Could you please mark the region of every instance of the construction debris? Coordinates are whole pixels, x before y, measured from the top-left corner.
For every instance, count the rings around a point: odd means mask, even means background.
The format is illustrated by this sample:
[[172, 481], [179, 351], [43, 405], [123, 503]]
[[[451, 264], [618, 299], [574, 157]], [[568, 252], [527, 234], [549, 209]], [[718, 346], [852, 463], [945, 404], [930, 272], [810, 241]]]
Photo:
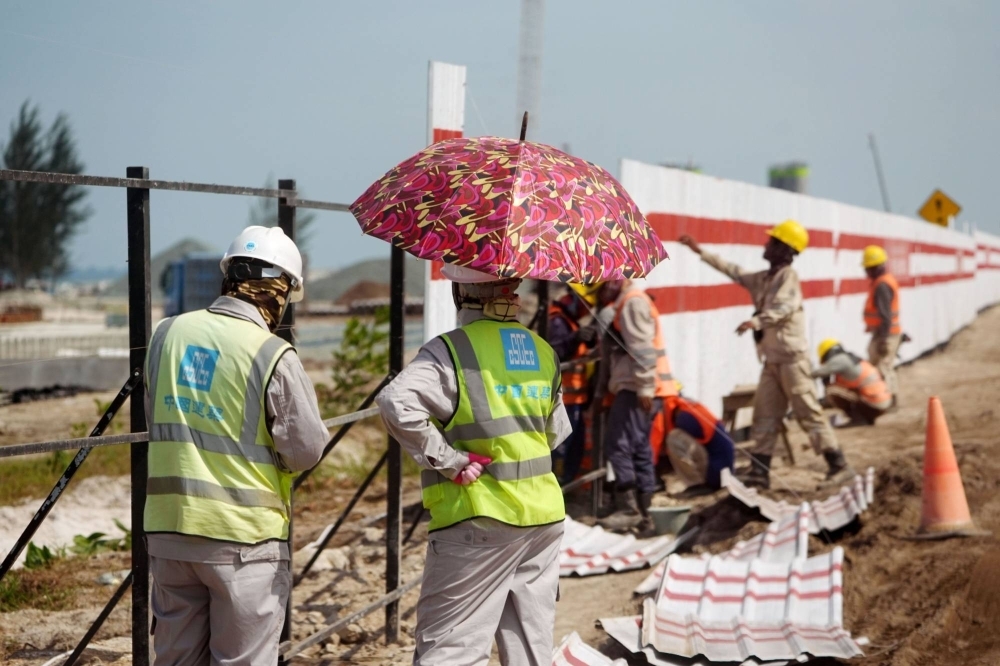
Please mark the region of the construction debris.
[[584, 642], [575, 631], [564, 638], [562, 643], [553, 651], [552, 666], [628, 666], [626, 661], [619, 659], [612, 660]]
[[660, 562], [676, 549], [678, 542], [672, 537], [664, 536], [653, 539], [638, 539], [634, 536], [610, 532], [599, 526], [590, 527], [566, 517], [565, 530], [560, 552], [560, 576], [586, 576], [606, 573], [610, 571], [619, 572], [644, 568]]

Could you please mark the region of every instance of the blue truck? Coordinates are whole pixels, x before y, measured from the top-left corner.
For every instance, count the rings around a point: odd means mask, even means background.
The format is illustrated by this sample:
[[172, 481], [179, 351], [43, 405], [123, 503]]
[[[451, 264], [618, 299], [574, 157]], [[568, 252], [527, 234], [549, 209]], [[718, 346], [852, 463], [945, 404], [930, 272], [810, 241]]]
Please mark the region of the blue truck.
[[160, 284], [164, 294], [164, 316], [168, 317], [208, 307], [220, 295], [223, 277], [220, 267], [222, 255], [206, 252], [186, 254], [183, 258], [170, 262], [161, 274]]

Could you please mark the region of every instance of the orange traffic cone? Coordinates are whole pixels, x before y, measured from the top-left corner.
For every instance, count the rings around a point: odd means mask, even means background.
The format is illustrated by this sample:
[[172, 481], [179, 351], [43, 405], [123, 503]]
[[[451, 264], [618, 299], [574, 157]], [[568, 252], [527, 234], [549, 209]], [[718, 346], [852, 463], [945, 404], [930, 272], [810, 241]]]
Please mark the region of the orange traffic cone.
[[928, 407], [923, 473], [922, 510], [920, 533], [930, 538], [944, 538], [950, 536], [970, 536], [982, 533], [977, 530], [972, 521], [952, 442], [940, 400], [936, 397], [930, 397]]

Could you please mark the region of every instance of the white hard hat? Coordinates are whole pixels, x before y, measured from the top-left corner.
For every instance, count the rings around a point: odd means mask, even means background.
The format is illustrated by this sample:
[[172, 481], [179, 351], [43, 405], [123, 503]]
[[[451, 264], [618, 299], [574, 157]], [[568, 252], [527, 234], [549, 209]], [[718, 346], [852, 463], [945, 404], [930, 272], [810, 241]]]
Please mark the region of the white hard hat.
[[454, 282], [464, 284], [483, 283], [496, 282], [508, 279], [502, 278], [466, 267], [449, 264], [444, 264], [441, 270], [441, 274], [446, 278]]
[[220, 263], [221, 271], [226, 274], [231, 260], [237, 257], [245, 257], [261, 260], [279, 269], [270, 276], [265, 270], [264, 277], [280, 277], [281, 272], [286, 273], [297, 281], [291, 295], [290, 302], [300, 302], [304, 295], [304, 279], [302, 275], [302, 257], [295, 243], [287, 237], [280, 227], [248, 226], [232, 242]]

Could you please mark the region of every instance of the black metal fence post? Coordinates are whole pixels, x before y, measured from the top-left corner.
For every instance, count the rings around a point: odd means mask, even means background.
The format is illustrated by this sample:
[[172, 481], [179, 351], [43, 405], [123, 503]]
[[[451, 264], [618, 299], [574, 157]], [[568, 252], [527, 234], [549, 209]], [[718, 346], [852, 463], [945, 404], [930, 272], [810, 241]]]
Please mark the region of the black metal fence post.
[[[401, 563], [402, 489], [402, 453], [399, 443], [389, 436], [387, 453], [388, 459], [386, 541], [386, 591], [391, 594], [399, 587]], [[395, 375], [402, 370], [404, 361], [405, 295], [404, 282], [405, 276], [404, 251], [394, 246], [391, 250], [391, 287], [389, 357], [390, 374]], [[391, 644], [399, 639], [399, 604], [398, 600], [386, 605], [386, 641]]]
[[[296, 209], [294, 205], [289, 206], [287, 198], [278, 198], [278, 225], [291, 240], [296, 241]], [[289, 304], [277, 331], [277, 335], [290, 343], [294, 345], [295, 304]], [[280, 636], [280, 642], [290, 641], [292, 637], [292, 628], [293, 590], [290, 585], [285, 613], [285, 619]], [[293, 571], [293, 563], [292, 559], [294, 551], [293, 532], [293, 519], [290, 501], [289, 527], [288, 531], [289, 563], [289, 572]], [[279, 179], [278, 184], [279, 189], [286, 190], [295, 190], [296, 184], [295, 179]], [[285, 663], [283, 656], [278, 663]]]
[[[149, 188], [131, 188], [127, 188], [127, 216], [130, 368], [143, 367], [148, 342], [151, 334], [150, 276], [150, 209]], [[149, 561], [143, 526], [143, 517], [147, 483], [148, 442], [138, 442], [131, 445], [131, 473], [132, 571], [133, 575], [132, 596], [132, 652], [134, 666], [146, 666], [150, 663], [149, 616]], [[132, 432], [147, 431], [143, 390], [133, 391], [130, 403]], [[148, 179], [149, 172], [147, 167], [127, 167], [126, 178]]]
[[538, 300], [536, 328], [537, 332], [542, 338], [547, 340], [548, 334], [548, 312], [550, 299], [549, 296], [549, 283], [544, 280], [538, 280], [536, 286], [537, 302]]

